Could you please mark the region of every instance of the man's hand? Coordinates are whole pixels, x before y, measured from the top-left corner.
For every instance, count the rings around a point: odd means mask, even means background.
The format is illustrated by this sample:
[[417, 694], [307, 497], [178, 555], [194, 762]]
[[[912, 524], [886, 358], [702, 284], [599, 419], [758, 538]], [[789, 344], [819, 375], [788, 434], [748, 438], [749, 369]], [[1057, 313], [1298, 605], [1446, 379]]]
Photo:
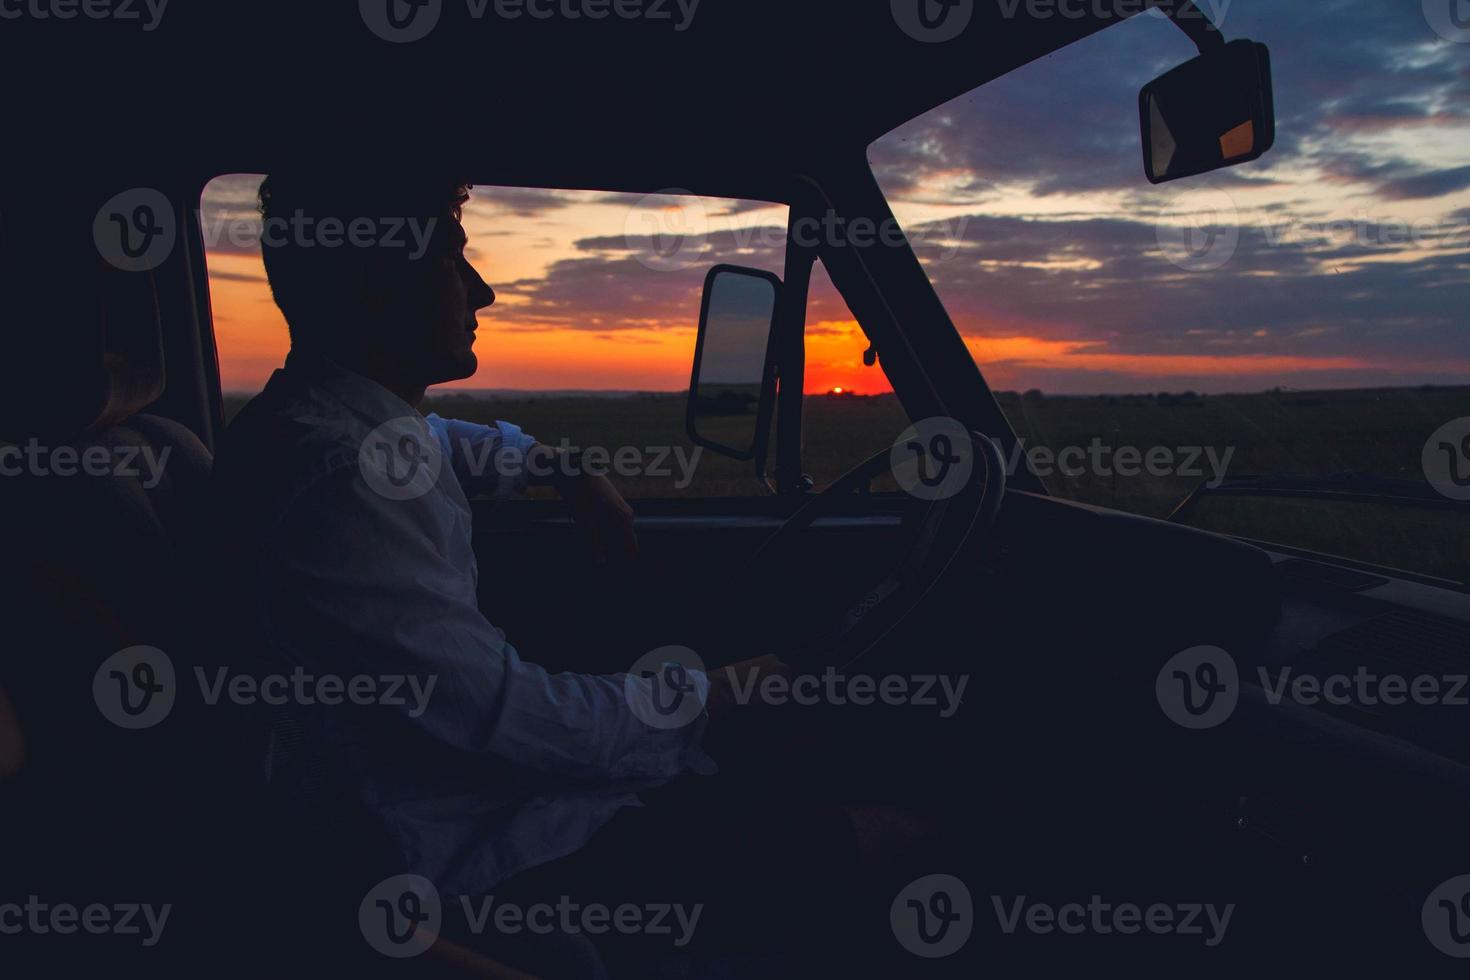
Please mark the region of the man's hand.
[[773, 654], [714, 669], [707, 672], [710, 685], [706, 708], [712, 722], [717, 723], [739, 707], [740, 699], [735, 692], [751, 692], [750, 701], [758, 700], [761, 680], [769, 676], [792, 677], [792, 669]]
[[634, 511], [605, 476], [593, 476], [581, 471], [579, 467], [557, 465], [551, 483], [571, 508], [574, 519], [587, 536], [594, 555], [600, 560], [616, 563], [630, 563], [636, 556], [638, 548], [633, 522]]
[[710, 687], [705, 706], [709, 719], [705, 734], [705, 747], [719, 762], [730, 760], [738, 751], [761, 755], [757, 743], [764, 730], [769, 728], [772, 711], [768, 706], [763, 710], [760, 685], [764, 678], [774, 676], [791, 679], [793, 670], [775, 656], [765, 656], [707, 671]]

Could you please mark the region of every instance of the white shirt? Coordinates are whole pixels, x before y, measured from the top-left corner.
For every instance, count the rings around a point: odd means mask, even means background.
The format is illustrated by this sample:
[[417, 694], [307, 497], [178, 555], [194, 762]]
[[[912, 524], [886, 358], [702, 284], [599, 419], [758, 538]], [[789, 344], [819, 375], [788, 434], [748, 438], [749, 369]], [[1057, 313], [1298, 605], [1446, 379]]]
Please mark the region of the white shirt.
[[[308, 749], [391, 841], [405, 871], [426, 876], [447, 894], [483, 894], [516, 872], [574, 852], [622, 806], [637, 805], [636, 792], [687, 771], [710, 772], [714, 767], [699, 748], [703, 717], [681, 728], [651, 728], [634, 715], [625, 693], [626, 675], [552, 674], [524, 660], [478, 609], [471, 512], [464, 490], [507, 496], [523, 488], [524, 477], [500, 477], [475, 461], [523, 455], [534, 441], [507, 422], [491, 427], [424, 416], [381, 386], [322, 357], [295, 352], [230, 427], [214, 471], [232, 563], [241, 585], [233, 598], [267, 669], [322, 675], [412, 678], [436, 682], [421, 714], [410, 696], [404, 706], [289, 705]], [[431, 434], [448, 466], [435, 464], [433, 448], [402, 437], [415, 431]], [[392, 467], [416, 456], [423, 469]], [[702, 698], [708, 680], [695, 677]]]

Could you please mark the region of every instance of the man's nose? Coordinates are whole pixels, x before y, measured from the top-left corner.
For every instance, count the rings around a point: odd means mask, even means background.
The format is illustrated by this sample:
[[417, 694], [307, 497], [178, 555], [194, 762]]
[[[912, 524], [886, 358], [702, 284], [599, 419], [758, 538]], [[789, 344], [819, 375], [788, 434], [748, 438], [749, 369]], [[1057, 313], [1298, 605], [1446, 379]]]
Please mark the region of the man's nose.
[[463, 273], [466, 281], [468, 301], [472, 311], [482, 309], [493, 305], [496, 298], [494, 290], [488, 285], [468, 261], [463, 262]]

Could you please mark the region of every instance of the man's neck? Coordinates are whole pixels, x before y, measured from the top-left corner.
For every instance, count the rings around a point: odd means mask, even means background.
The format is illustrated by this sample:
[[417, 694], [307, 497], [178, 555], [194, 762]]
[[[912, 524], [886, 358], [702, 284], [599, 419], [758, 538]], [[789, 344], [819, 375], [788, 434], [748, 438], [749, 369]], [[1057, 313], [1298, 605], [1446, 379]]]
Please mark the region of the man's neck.
[[419, 406], [426, 394], [426, 386], [403, 377], [400, 365], [383, 356], [370, 352], [342, 351], [314, 351], [344, 368], [375, 382], [414, 408]]

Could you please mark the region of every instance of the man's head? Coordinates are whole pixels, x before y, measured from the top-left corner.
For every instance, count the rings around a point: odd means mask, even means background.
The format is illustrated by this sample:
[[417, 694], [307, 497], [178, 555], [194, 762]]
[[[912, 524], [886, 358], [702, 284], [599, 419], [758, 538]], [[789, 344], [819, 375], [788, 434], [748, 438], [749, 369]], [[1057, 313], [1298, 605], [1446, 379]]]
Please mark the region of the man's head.
[[277, 173], [266, 179], [260, 190], [263, 257], [273, 294], [288, 323], [294, 348], [315, 350], [366, 373], [395, 390], [412, 391], [473, 375], [478, 364], [473, 349], [476, 310], [494, 303], [494, 293], [464, 257], [465, 235], [460, 222], [461, 207], [468, 198], [468, 184], [452, 178], [364, 176], [310, 173]]

